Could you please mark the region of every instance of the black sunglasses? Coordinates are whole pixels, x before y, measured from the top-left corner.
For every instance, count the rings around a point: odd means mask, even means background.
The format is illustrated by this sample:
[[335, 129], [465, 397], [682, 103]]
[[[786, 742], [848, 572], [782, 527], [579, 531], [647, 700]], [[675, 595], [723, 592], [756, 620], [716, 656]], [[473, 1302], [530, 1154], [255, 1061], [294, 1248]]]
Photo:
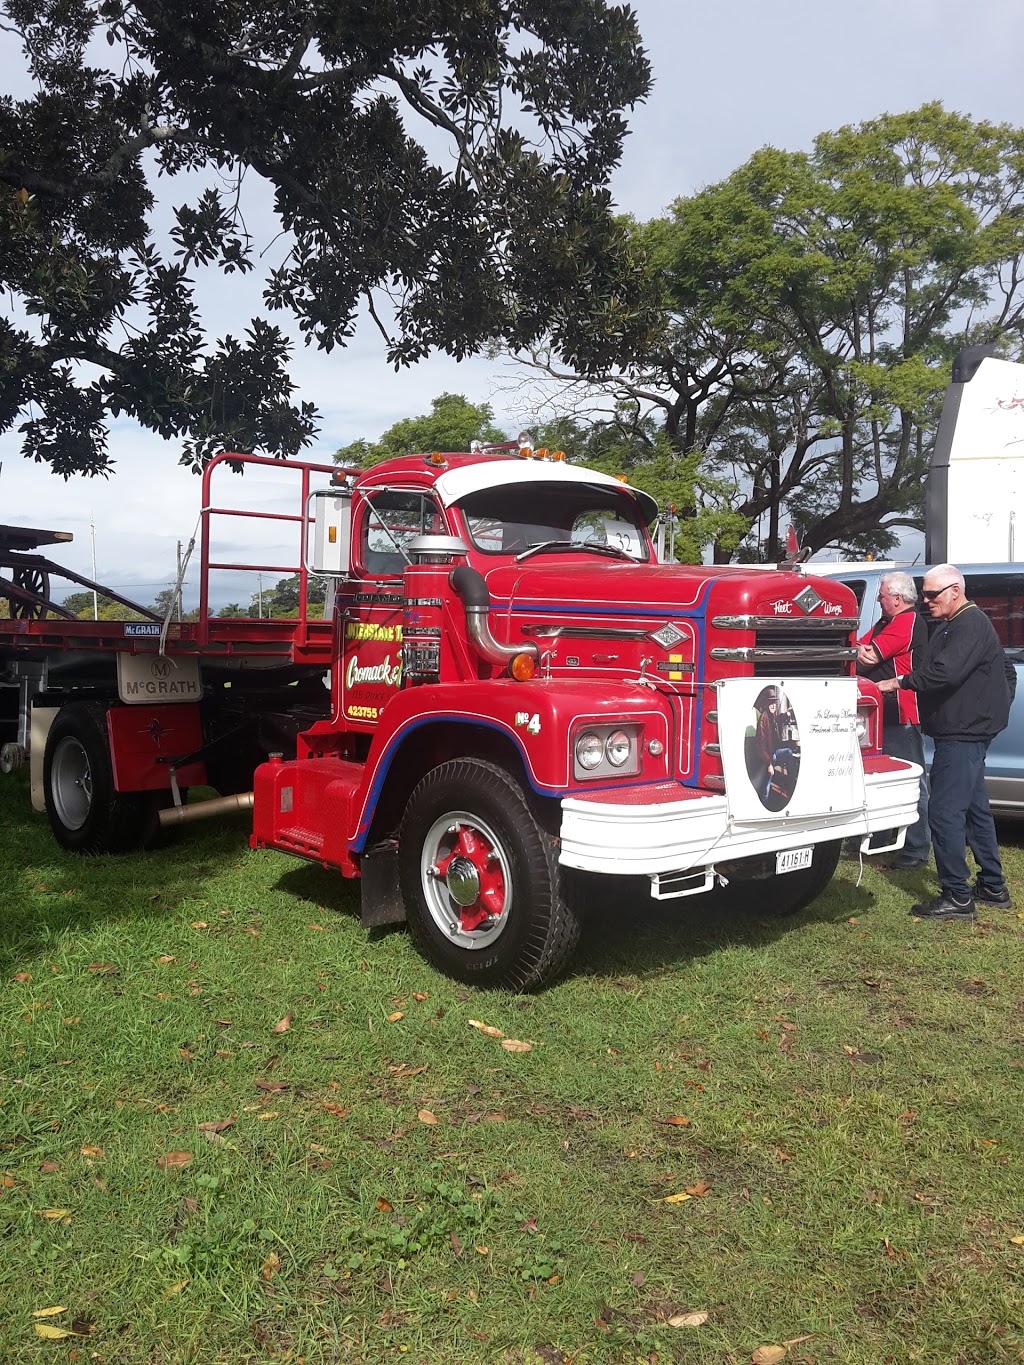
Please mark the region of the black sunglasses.
[[937, 590], [922, 590], [922, 596], [925, 601], [933, 601], [950, 588], [957, 585], [953, 584], [949, 584]]

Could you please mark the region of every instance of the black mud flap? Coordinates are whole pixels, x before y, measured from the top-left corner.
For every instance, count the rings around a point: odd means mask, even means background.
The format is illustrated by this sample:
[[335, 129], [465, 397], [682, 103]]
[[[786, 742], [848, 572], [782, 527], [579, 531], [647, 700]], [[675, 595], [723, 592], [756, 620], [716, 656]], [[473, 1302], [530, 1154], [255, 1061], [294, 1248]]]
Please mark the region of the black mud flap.
[[399, 886], [397, 841], [387, 840], [365, 849], [360, 858], [361, 882], [361, 922], [364, 927], [370, 928], [405, 922], [407, 917]]

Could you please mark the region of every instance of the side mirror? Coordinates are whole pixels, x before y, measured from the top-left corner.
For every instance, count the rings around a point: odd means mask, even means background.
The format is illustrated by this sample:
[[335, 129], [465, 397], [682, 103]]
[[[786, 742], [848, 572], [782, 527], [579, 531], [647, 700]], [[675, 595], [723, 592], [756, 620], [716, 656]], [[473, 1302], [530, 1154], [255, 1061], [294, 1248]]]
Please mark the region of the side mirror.
[[307, 506], [306, 567], [309, 572], [324, 577], [345, 578], [349, 576], [352, 492], [346, 488], [317, 489], [310, 494]]

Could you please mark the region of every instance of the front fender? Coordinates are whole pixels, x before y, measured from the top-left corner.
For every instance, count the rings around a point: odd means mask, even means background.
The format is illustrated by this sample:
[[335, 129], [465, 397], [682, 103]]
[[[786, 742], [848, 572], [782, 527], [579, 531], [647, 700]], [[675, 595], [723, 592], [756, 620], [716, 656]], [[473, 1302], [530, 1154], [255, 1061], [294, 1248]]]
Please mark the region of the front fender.
[[[525, 684], [506, 679], [471, 683], [434, 684], [408, 689], [389, 701], [367, 757], [365, 787], [352, 847], [361, 850], [391, 765], [401, 745], [411, 735], [432, 725], [461, 725], [491, 729], [505, 736], [519, 752], [529, 783], [540, 794], [559, 798], [572, 791], [610, 785], [605, 777], [587, 785], [572, 777], [571, 745], [573, 734], [584, 724], [638, 724], [641, 728], [641, 772], [618, 780], [616, 788], [662, 780], [669, 776], [671, 712], [663, 697], [651, 689], [594, 682], [537, 681]], [[650, 740], [658, 740], [663, 748], [657, 757], [646, 751]]]

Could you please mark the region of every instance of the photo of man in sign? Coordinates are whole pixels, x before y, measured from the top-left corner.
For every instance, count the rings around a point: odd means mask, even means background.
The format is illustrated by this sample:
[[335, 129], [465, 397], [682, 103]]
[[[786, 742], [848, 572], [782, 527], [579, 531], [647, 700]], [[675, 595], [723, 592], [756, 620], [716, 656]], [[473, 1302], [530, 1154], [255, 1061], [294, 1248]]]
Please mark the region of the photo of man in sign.
[[788, 805], [793, 795], [799, 775], [800, 755], [799, 733], [794, 713], [784, 690], [774, 686], [766, 686], [755, 699], [752, 721], [746, 730], [745, 753], [748, 776], [761, 802], [769, 811], [781, 811]]

